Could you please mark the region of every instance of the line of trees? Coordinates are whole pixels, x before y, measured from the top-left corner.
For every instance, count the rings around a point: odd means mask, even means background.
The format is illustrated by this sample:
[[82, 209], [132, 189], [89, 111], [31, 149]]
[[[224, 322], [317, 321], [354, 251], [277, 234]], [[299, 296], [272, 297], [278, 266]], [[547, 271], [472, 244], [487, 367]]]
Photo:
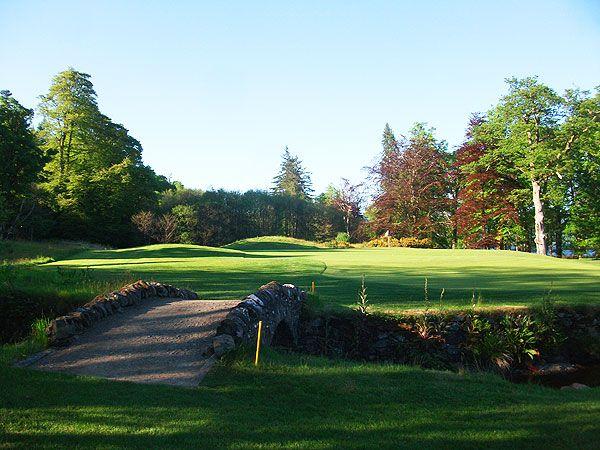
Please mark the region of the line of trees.
[[545, 254], [553, 253], [562, 257], [566, 242], [575, 251], [600, 250], [600, 91], [568, 90], [561, 96], [534, 78], [508, 79], [508, 93], [486, 114], [472, 116], [464, 143], [453, 153], [448, 152], [444, 141], [436, 139], [433, 129], [417, 123], [407, 136], [397, 140], [387, 124], [383, 136], [383, 152], [373, 171], [379, 190], [369, 214], [378, 232], [389, 230], [399, 237], [427, 238], [437, 247], [461, 246], [472, 248], [513, 248]]
[[38, 106], [39, 126], [32, 126], [34, 111], [20, 105], [7, 90], [0, 93], [0, 238], [61, 238], [86, 240], [119, 246], [156, 242], [177, 242], [218, 245], [244, 238], [262, 235], [282, 235], [324, 241], [337, 239], [359, 242], [387, 234], [395, 238], [411, 238], [435, 247], [508, 248], [562, 255], [564, 247], [576, 250], [600, 249], [600, 94], [571, 89], [560, 95], [534, 78], [508, 79], [508, 92], [489, 112], [471, 117], [463, 144], [453, 152], [425, 123], [418, 123], [404, 136], [396, 137], [388, 124], [384, 128], [381, 154], [370, 173], [370, 185], [378, 188], [368, 196], [363, 185], [344, 180], [315, 196], [310, 175], [298, 157], [285, 150], [271, 190], [239, 192], [189, 189], [160, 175], [142, 163], [142, 146], [125, 128], [100, 112], [90, 75], [70, 69], [57, 75]]

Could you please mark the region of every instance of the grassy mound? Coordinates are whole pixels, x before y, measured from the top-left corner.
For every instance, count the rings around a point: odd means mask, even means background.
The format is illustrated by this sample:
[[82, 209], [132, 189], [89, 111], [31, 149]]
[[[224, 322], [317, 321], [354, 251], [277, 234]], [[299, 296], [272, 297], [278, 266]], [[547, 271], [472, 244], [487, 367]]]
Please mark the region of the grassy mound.
[[246, 239], [236, 241], [230, 244], [225, 245], [224, 248], [235, 249], [245, 251], [259, 251], [282, 250], [314, 250], [324, 247], [314, 242], [282, 236], [264, 236], [260, 237]]

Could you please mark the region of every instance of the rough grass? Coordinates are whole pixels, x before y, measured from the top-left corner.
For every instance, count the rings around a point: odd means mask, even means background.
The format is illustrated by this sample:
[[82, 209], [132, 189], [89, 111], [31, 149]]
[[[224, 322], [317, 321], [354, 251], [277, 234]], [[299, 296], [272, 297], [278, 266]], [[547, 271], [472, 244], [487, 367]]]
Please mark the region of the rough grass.
[[[235, 243], [225, 248], [216, 248], [187, 245], [157, 245], [121, 250], [88, 250], [64, 260], [42, 266], [46, 271], [61, 268], [92, 268], [96, 276], [110, 277], [128, 270], [134, 277], [151, 278], [196, 290], [204, 298], [225, 299], [240, 298], [270, 280], [293, 283], [307, 289], [314, 280], [322, 300], [338, 306], [354, 306], [361, 278], [364, 273], [370, 304], [374, 310], [392, 312], [425, 308], [423, 285], [427, 277], [431, 307], [464, 308], [470, 305], [473, 294], [481, 307], [530, 306], [537, 304], [548, 290], [552, 289], [553, 295], [562, 305], [600, 305], [600, 262], [560, 259], [524, 253], [504, 251], [391, 248], [363, 248], [337, 249], [319, 248], [301, 241], [276, 238], [257, 238]], [[438, 304], [441, 288], [445, 289], [443, 303]]]
[[63, 241], [48, 241], [40, 242], [0, 240], [0, 262], [13, 263], [47, 262], [51, 260], [60, 260], [78, 253], [84, 250], [92, 248], [100, 248], [99, 246], [81, 242]]
[[126, 383], [0, 367], [0, 442], [9, 447], [32, 448], [303, 448], [595, 448], [600, 430], [600, 390], [556, 391], [536, 386], [516, 385], [489, 374], [465, 375], [400, 366], [352, 363], [271, 352], [264, 354], [260, 368], [253, 367], [251, 354], [240, 354], [228, 365], [222, 364], [212, 371], [198, 389], [186, 389]]
[[4, 259], [0, 262], [0, 342], [12, 342], [25, 336], [36, 319], [51, 318], [64, 314], [76, 307], [85, 303], [100, 293], [116, 289], [132, 280], [131, 275], [124, 271], [96, 276], [91, 269], [70, 269], [58, 268], [50, 270], [39, 265], [62, 258], [71, 257], [87, 249], [94, 248], [87, 244], [63, 242], [52, 242], [36, 243], [24, 241], [0, 241], [0, 257]]

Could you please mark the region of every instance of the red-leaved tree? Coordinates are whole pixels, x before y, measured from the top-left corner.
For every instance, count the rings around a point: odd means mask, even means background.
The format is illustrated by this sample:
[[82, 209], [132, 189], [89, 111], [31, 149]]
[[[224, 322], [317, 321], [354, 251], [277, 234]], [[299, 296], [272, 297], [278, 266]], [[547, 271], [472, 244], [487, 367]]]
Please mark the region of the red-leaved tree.
[[458, 187], [458, 205], [453, 220], [456, 225], [458, 234], [466, 248], [503, 248], [516, 242], [522, 232], [519, 225], [518, 211], [511, 200], [511, 195], [516, 187], [515, 182], [502, 177], [499, 173], [491, 168], [483, 166], [477, 163], [487, 153], [486, 145], [474, 139], [473, 130], [484, 122], [481, 117], [474, 115], [470, 121], [465, 143], [457, 150], [453, 170]]
[[380, 160], [373, 170], [379, 186], [379, 194], [375, 199], [372, 209], [374, 216], [374, 222], [377, 232], [388, 230], [397, 237], [430, 238], [435, 245], [447, 245], [449, 218], [449, 199], [448, 195], [449, 185], [447, 155], [444, 150], [446, 143], [437, 141], [433, 135], [433, 130], [427, 128], [422, 124], [417, 124], [411, 131], [409, 137], [400, 141], [392, 148], [385, 148]]

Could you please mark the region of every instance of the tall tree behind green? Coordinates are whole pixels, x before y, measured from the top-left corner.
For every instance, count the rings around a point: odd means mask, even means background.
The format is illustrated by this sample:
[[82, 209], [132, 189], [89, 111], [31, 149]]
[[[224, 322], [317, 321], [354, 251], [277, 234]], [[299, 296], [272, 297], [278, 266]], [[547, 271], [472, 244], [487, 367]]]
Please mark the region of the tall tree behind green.
[[19, 223], [28, 213], [33, 205], [25, 205], [32, 192], [32, 184], [38, 180], [42, 168], [45, 162], [42, 152], [39, 148], [31, 128], [31, 121], [33, 117], [33, 111], [22, 106], [18, 101], [14, 99], [9, 91], [0, 91], [0, 238], [12, 235]]
[[481, 138], [491, 143], [492, 150], [484, 158], [485, 162], [495, 169], [521, 179], [530, 186], [530, 198], [534, 213], [535, 245], [538, 254], [547, 254], [544, 199], [548, 191], [548, 184], [553, 183], [567, 172], [575, 145], [580, 138], [590, 131], [591, 124], [598, 122], [598, 107], [566, 109], [567, 101], [548, 86], [543, 85], [534, 77], [521, 79], [508, 79], [509, 91], [501, 100], [497, 106], [488, 113], [488, 121], [479, 128]]
[[42, 119], [38, 132], [43, 148], [51, 159], [46, 168], [49, 174], [49, 182], [54, 188], [59, 190], [64, 189], [64, 182], [71, 173], [80, 173], [85, 165], [90, 163], [89, 159], [93, 154], [94, 130], [101, 120], [101, 115], [98, 109], [95, 92], [88, 74], [70, 69], [60, 73], [53, 78], [52, 84], [47, 95], [41, 97], [39, 109]]
[[302, 163], [297, 156], [291, 155], [286, 145], [283, 155], [279, 173], [274, 177], [273, 184], [273, 192], [279, 194], [284, 194], [303, 199], [309, 199], [313, 191], [312, 184], [309, 173], [302, 167]]
[[565, 123], [563, 132], [569, 136], [580, 136], [573, 143], [573, 150], [570, 156], [570, 166], [572, 173], [566, 182], [568, 186], [569, 208], [566, 229], [566, 233], [577, 249], [584, 250], [593, 249], [600, 254], [600, 86], [592, 96], [589, 92], [575, 90], [567, 91], [566, 98], [570, 119]]

